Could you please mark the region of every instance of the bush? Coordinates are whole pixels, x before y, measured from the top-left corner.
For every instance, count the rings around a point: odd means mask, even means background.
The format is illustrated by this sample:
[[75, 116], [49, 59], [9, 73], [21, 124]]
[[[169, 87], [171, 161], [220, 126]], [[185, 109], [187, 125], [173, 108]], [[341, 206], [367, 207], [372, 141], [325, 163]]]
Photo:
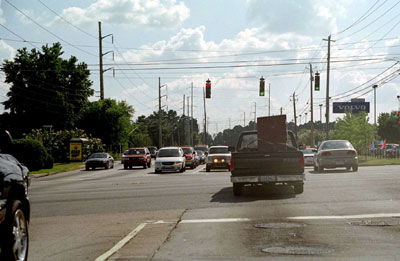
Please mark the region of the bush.
[[48, 161], [49, 155], [42, 143], [36, 140], [30, 139], [22, 139], [18, 140], [14, 140], [13, 149], [13, 154], [19, 161], [28, 167], [30, 171], [34, 171], [39, 170], [45, 167], [45, 166]]
[[47, 155], [46, 162], [43, 168], [48, 169], [49, 169], [53, 168], [54, 160], [53, 156], [52, 155], [48, 153]]

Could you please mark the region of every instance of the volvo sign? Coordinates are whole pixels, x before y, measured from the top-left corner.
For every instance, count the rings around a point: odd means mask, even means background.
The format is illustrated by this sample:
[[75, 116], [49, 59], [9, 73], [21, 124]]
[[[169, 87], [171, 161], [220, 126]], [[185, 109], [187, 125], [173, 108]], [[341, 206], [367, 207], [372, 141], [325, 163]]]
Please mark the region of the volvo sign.
[[333, 102], [333, 113], [343, 113], [350, 112], [356, 114], [362, 111], [368, 113], [370, 112], [370, 103], [368, 102], [363, 102], [359, 101], [361, 102]]

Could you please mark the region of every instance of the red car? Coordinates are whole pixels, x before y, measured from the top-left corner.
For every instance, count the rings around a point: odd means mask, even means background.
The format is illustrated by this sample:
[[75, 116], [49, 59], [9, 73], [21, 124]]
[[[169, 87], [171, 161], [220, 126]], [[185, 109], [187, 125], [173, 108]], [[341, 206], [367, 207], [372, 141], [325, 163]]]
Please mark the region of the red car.
[[125, 151], [124, 155], [122, 157], [122, 164], [124, 165], [124, 169], [131, 168], [133, 167], [131, 166], [142, 166], [145, 170], [148, 166], [150, 169], [151, 165], [151, 156], [149, 150], [145, 147], [139, 147], [137, 148], [131, 148]]
[[196, 166], [197, 168], [197, 162], [195, 158], [196, 153], [193, 147], [182, 147], [183, 152], [186, 159], [186, 167], [191, 167], [189, 168], [194, 169]]

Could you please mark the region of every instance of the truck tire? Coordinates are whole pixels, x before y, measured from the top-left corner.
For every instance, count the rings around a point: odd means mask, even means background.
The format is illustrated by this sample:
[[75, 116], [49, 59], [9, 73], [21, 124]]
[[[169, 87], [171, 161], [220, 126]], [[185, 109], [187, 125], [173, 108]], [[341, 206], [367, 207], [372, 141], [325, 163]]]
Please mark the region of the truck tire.
[[358, 170], [358, 165], [356, 165], [352, 166], [352, 168], [353, 172], [357, 172]]
[[0, 254], [0, 260], [27, 260], [28, 256], [29, 237], [28, 230], [28, 225], [21, 201], [16, 200], [14, 202], [13, 200], [9, 214], [7, 214], [6, 219], [2, 225], [1, 230], [2, 237], [5, 241], [0, 243], [2, 243], [2, 251]]
[[157, 174], [160, 174], [162, 172], [159, 170], [155, 170], [156, 175]]
[[206, 172], [210, 172], [211, 168], [208, 166], [206, 166]]
[[126, 164], [124, 164], [124, 169], [128, 169], [128, 165]]
[[233, 195], [236, 196], [240, 196], [242, 193], [243, 184], [237, 183], [233, 183]]
[[304, 189], [304, 183], [298, 183], [293, 185], [295, 194], [299, 194], [303, 193]]
[[324, 171], [324, 167], [318, 166], [318, 171], [319, 173], [323, 173]]

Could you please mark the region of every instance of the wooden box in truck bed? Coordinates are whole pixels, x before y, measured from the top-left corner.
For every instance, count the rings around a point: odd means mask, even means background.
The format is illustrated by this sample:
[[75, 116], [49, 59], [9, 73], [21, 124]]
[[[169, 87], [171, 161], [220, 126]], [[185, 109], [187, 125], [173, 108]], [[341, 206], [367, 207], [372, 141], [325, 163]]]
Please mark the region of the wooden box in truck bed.
[[277, 116], [261, 117], [257, 118], [258, 147], [258, 152], [282, 152], [287, 151], [287, 145], [286, 147], [287, 139], [287, 132], [286, 119], [286, 115], [279, 115]]

